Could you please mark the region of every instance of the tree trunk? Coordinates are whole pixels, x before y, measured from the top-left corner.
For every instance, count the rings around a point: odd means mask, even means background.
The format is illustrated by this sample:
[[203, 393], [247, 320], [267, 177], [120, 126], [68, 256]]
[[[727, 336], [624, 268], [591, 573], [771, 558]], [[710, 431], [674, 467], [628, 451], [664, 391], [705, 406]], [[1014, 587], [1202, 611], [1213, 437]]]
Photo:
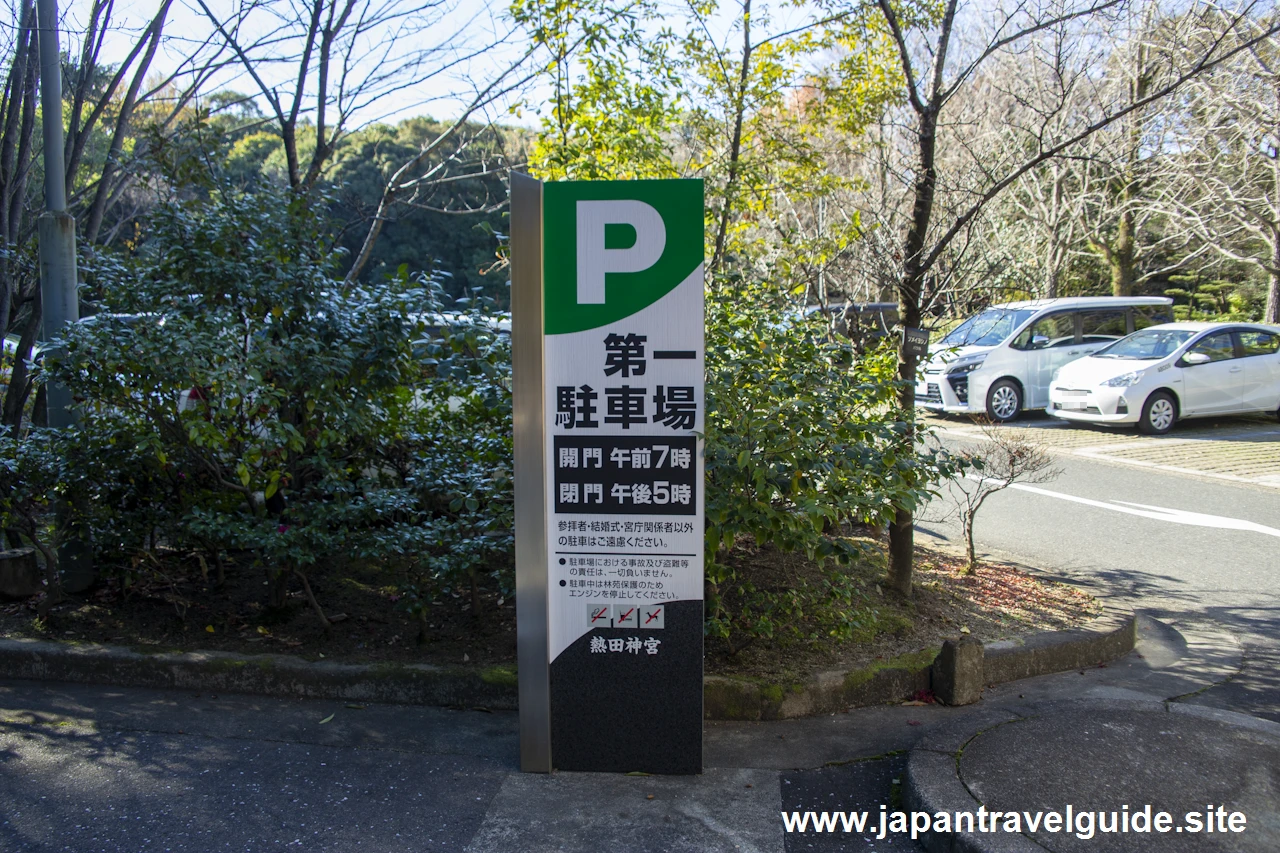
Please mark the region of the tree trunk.
[[743, 45], [736, 96], [733, 132], [730, 147], [723, 205], [720, 213], [712, 259], [708, 269], [717, 270], [723, 260], [728, 227], [737, 185], [737, 174], [741, 153], [742, 136], [746, 106], [745, 91], [749, 78], [753, 46], [750, 40], [751, 0], [744, 0], [742, 4]]
[[[1141, 113], [1135, 113], [1129, 119], [1128, 133], [1129, 143], [1118, 198], [1121, 208], [1113, 250], [1108, 257], [1111, 268], [1111, 280], [1113, 296], [1119, 297], [1132, 296], [1136, 279], [1137, 235], [1133, 205], [1143, 192], [1143, 182], [1141, 176], [1141, 156], [1144, 123]], [[1147, 65], [1147, 47], [1140, 47], [1136, 60], [1136, 74], [1130, 85], [1130, 103], [1136, 104], [1147, 98], [1150, 92], [1152, 77]]]
[[905, 597], [912, 596], [914, 552], [914, 523], [913, 514], [910, 510], [898, 509], [895, 513], [894, 521], [889, 525], [889, 585]]
[[970, 575], [975, 574], [977, 566], [974, 536], [974, 522], [976, 515], [976, 508], [963, 514], [963, 532], [965, 540], [967, 558], [967, 562], [965, 574]]
[[35, 310], [29, 318], [26, 327], [22, 332], [12, 366], [7, 389], [3, 401], [3, 409], [0, 413], [0, 434], [7, 428], [15, 438], [21, 431], [26, 401], [31, 389], [31, 384], [28, 379], [27, 361], [30, 357], [38, 333], [41, 327], [42, 314], [39, 301], [39, 292], [38, 287], [35, 292]]
[[1124, 210], [1119, 219], [1117, 233], [1113, 249], [1108, 256], [1109, 264], [1111, 268], [1111, 282], [1113, 296], [1124, 297], [1132, 295], [1135, 277], [1135, 256], [1136, 252], [1134, 216], [1130, 210]]
[[269, 583], [268, 606], [275, 609], [283, 608], [287, 600], [288, 586], [291, 573], [287, 570], [281, 570], [276, 573], [269, 575]]
[[427, 618], [427, 611], [425, 607], [420, 605], [417, 611], [418, 634], [416, 641], [417, 645], [425, 645], [429, 639], [429, 632]]
[[1273, 256], [1269, 279], [1269, 285], [1263, 321], [1270, 324], [1280, 324], [1280, 235], [1276, 235], [1273, 239], [1272, 252]]
[[1060, 233], [1065, 217], [1063, 213], [1066, 175], [1066, 169], [1057, 160], [1050, 164], [1053, 177], [1048, 218], [1049, 234], [1049, 243], [1045, 258], [1044, 293], [1045, 298], [1057, 298], [1059, 294], [1061, 273], [1067, 248], [1064, 239]]
[[47, 619], [51, 609], [64, 599], [64, 594], [61, 582], [58, 557], [58, 548], [44, 543], [35, 534], [37, 529], [33, 523], [26, 532], [29, 538], [45, 558], [46, 592], [45, 597], [37, 607], [37, 616], [41, 619]]
[[297, 576], [301, 582], [307, 599], [326, 631], [331, 628], [331, 623], [316, 599], [309, 583], [307, 576], [299, 570], [295, 569], [292, 573]]
[[[937, 111], [932, 107], [920, 113], [919, 147], [919, 168], [913, 189], [914, 201], [911, 220], [904, 243], [904, 266], [899, 288], [899, 303], [900, 321], [905, 328], [919, 328], [921, 321], [921, 294], [926, 271], [924, 267], [924, 249], [935, 196], [937, 176], [935, 164], [936, 150]], [[912, 596], [914, 556], [913, 509], [900, 506], [895, 508], [895, 516], [889, 532], [889, 585], [905, 597]], [[908, 452], [915, 452], [915, 389], [917, 358], [900, 345], [898, 377], [900, 381], [899, 402], [907, 426], [904, 438]]]
[[[1059, 271], [1055, 263], [1051, 260], [1049, 265], [1046, 271], [1044, 287], [1044, 293], [1045, 297], [1050, 299], [1057, 298], [1059, 287]], [[1051, 252], [1051, 255], [1056, 254]]]
[[[113, 196], [114, 174], [119, 169], [132, 117], [137, 105], [137, 96], [156, 53], [170, 5], [173, 0], [165, 0], [143, 37], [148, 45], [119, 107], [109, 148], [103, 165], [94, 199], [89, 209], [84, 227], [85, 240], [88, 244], [96, 242], [103, 220]], [[68, 172], [68, 185], [72, 184], [72, 175]]]
[[[907, 598], [912, 594], [914, 551], [913, 511], [905, 507], [897, 507], [889, 531], [889, 585]], [[915, 426], [915, 383], [918, 358], [900, 349], [898, 378], [902, 384], [899, 390], [899, 402], [907, 427], [903, 441], [909, 444], [908, 452], [914, 452]], [[905, 276], [900, 291], [899, 307], [901, 320], [905, 328], [918, 328], [920, 321], [919, 295], [921, 275], [915, 274], [915, 285], [908, 284]]]
[[0, 100], [3, 104], [3, 127], [0, 131], [0, 248], [7, 250], [0, 253], [0, 338], [9, 331], [11, 305], [19, 288], [15, 275], [17, 265], [12, 262], [23, 217], [22, 212], [28, 178], [34, 128], [34, 107], [36, 80], [35, 67], [29, 61], [35, 49], [36, 40], [33, 35], [34, 6], [24, 2], [21, 9], [19, 30], [15, 37], [9, 71]]

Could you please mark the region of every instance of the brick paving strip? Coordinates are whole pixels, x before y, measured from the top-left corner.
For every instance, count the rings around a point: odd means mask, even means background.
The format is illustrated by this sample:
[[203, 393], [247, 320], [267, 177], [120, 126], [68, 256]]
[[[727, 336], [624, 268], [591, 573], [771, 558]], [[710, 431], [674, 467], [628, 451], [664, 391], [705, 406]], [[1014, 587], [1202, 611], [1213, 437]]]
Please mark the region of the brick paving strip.
[[[1020, 431], [1029, 439], [1043, 443], [1048, 449], [1095, 460], [1146, 467], [1166, 471], [1280, 488], [1280, 426], [1268, 419], [1235, 419], [1228, 421], [1216, 420], [1179, 424], [1169, 436], [1146, 436], [1129, 429], [1105, 430], [1052, 422], [1008, 425], [999, 428]], [[927, 423], [949, 434], [966, 438], [983, 439], [981, 427], [931, 417]]]

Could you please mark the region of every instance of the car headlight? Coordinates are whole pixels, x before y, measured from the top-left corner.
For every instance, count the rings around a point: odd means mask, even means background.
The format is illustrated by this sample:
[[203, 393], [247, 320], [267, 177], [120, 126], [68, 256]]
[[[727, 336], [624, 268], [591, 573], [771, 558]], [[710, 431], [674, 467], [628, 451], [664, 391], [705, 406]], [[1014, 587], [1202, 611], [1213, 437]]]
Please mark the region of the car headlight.
[[1053, 372], [1051, 376], [1051, 383], [1056, 383], [1061, 373], [1061, 368], [1056, 368]]
[[972, 372], [982, 366], [985, 360], [978, 360], [951, 367], [947, 370], [947, 375], [967, 374]]
[[1099, 384], [1108, 387], [1127, 387], [1135, 385], [1142, 379], [1143, 373], [1136, 371], [1121, 375], [1105, 381]]

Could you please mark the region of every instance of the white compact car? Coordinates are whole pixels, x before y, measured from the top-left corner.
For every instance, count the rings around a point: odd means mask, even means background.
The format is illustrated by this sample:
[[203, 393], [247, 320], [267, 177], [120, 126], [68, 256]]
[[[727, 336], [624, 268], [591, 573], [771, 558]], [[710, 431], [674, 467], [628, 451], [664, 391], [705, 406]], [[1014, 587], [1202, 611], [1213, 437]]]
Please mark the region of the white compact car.
[[1062, 419], [1103, 424], [1137, 424], [1142, 433], [1164, 434], [1181, 418], [1246, 413], [1280, 413], [1280, 328], [1255, 323], [1183, 323], [1160, 324], [1134, 333], [1089, 356], [1067, 364], [1056, 373], [1051, 384], [1048, 414]]
[[1164, 297], [1076, 297], [1027, 301], [996, 305], [970, 318], [931, 346], [916, 388], [917, 406], [945, 413], [984, 414], [993, 421], [1009, 421], [1026, 409], [1047, 407], [1051, 375], [1058, 367], [1111, 344], [1131, 332], [1173, 320], [1171, 299]]

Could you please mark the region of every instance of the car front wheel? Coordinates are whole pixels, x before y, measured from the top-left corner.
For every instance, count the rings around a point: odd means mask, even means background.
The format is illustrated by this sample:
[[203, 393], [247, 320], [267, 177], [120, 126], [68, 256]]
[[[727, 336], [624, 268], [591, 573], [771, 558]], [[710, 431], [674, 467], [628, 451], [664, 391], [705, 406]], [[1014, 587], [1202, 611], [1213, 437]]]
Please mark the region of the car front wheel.
[[989, 419], [996, 422], [1007, 422], [1016, 419], [1021, 412], [1023, 403], [1022, 391], [1017, 383], [1009, 379], [1001, 379], [991, 385], [987, 395], [986, 412]]
[[1168, 392], [1158, 391], [1149, 396], [1143, 407], [1138, 426], [1142, 433], [1152, 435], [1160, 435], [1170, 432], [1177, 418], [1177, 407], [1173, 398]]

